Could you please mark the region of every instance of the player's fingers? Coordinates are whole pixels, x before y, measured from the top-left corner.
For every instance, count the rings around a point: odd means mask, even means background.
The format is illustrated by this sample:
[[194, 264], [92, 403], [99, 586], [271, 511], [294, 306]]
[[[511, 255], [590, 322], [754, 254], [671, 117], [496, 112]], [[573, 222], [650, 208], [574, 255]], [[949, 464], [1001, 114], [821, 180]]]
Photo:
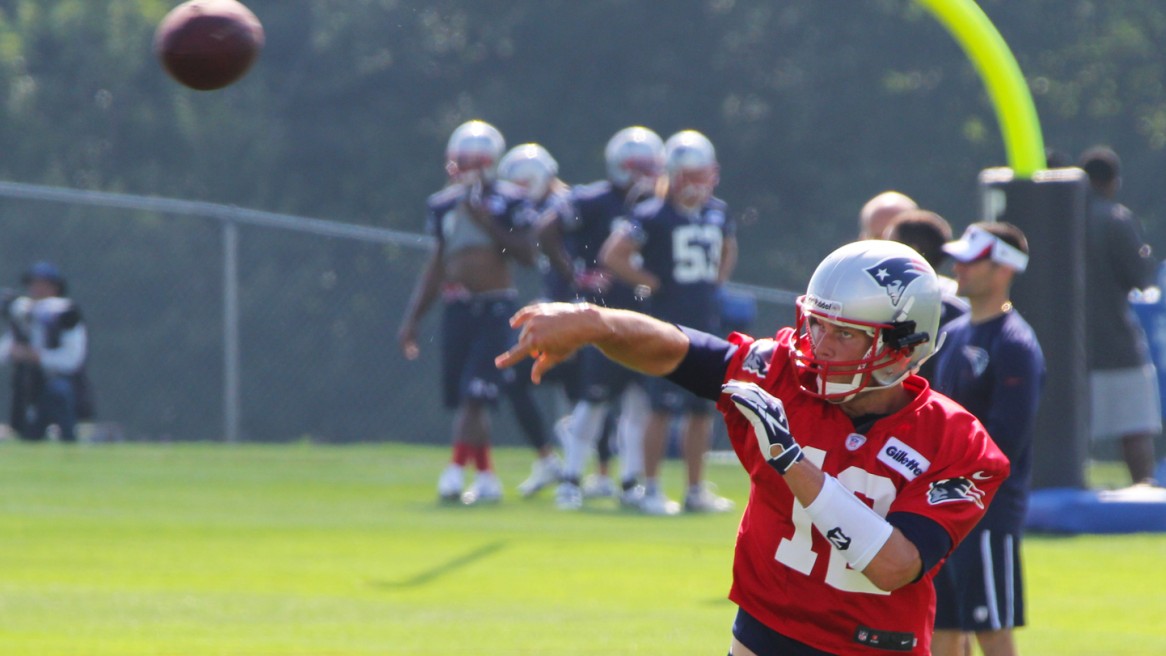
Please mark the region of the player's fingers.
[[503, 369], [514, 365], [531, 355], [529, 349], [521, 341], [505, 352], [496, 356], [494, 361], [496, 368]]
[[534, 313], [538, 305], [528, 305], [521, 308], [514, 314], [512, 316], [509, 321], [512, 328], [516, 328], [525, 324]]
[[551, 355], [547, 353], [542, 353], [536, 358], [532, 367], [531, 380], [536, 384], [541, 383], [542, 375], [561, 362], [564, 358]]

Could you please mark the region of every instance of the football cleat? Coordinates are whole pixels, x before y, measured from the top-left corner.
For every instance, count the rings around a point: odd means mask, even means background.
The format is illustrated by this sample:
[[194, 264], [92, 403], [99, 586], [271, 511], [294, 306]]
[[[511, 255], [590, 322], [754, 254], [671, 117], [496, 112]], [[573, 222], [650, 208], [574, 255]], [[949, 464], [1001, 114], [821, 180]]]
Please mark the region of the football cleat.
[[438, 495], [440, 500], [448, 502], [454, 502], [460, 500], [463, 491], [464, 479], [463, 468], [454, 464], [450, 464], [443, 471], [439, 478], [438, 485]]
[[551, 455], [535, 461], [532, 465], [530, 476], [518, 485], [517, 489], [524, 498], [532, 496], [544, 488], [554, 483], [558, 482], [562, 466], [558, 456]]
[[632, 510], [639, 510], [645, 496], [645, 489], [643, 485], [637, 484], [623, 491], [620, 495], [619, 500], [621, 507]]
[[684, 502], [684, 508], [685, 512], [706, 513], [721, 513], [733, 511], [735, 503], [729, 499], [718, 495], [710, 489], [707, 483], [700, 486], [699, 492], [687, 492]]
[[593, 474], [586, 477], [583, 482], [582, 487], [582, 493], [585, 498], [606, 498], [613, 497], [617, 494], [617, 489], [610, 477], [602, 475]]
[[556, 507], [560, 510], [566, 510], [568, 511], [581, 509], [583, 505], [583, 494], [579, 486], [573, 483], [567, 482], [563, 482], [557, 487], [555, 501]]
[[461, 498], [462, 504], [471, 505], [487, 503], [496, 503], [502, 499], [502, 488], [501, 483], [494, 472], [480, 471], [476, 476], [474, 481]]
[[668, 499], [661, 490], [656, 490], [654, 493], [646, 494], [640, 502], [639, 509], [642, 513], [651, 515], [664, 516], [676, 515], [680, 513], [681, 507], [678, 502]]

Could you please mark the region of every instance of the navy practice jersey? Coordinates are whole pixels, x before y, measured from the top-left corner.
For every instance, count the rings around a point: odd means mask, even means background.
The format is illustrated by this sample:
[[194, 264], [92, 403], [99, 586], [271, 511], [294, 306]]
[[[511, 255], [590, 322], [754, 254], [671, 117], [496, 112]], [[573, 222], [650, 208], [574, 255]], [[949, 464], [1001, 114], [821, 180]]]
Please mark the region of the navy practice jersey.
[[[616, 187], [609, 181], [600, 181], [572, 188], [570, 196], [571, 213], [563, 217], [562, 222], [565, 248], [575, 264], [577, 270], [587, 271], [600, 268], [598, 261], [600, 250], [612, 231], [614, 226], [627, 220], [637, 199], [628, 197], [628, 192]], [[607, 294], [586, 299], [606, 306], [620, 308], [637, 308], [640, 304], [635, 302], [631, 288], [615, 280]]]
[[426, 232], [442, 243], [446, 257], [465, 249], [476, 247], [495, 247], [493, 240], [467, 213], [465, 201], [471, 194], [479, 193], [481, 197], [477, 201], [487, 208], [494, 222], [504, 230], [529, 229], [530, 213], [522, 212], [525, 202], [518, 187], [509, 183], [499, 181], [477, 191], [462, 184], [453, 184], [430, 196], [427, 202]]
[[[552, 192], [540, 202], [527, 201], [525, 212], [530, 216], [522, 223], [536, 224], [543, 216], [550, 216], [549, 220], [563, 223], [566, 217], [572, 217], [575, 211], [571, 208], [569, 193], [565, 191]], [[573, 288], [574, 281], [566, 278], [552, 265], [546, 257], [540, 257], [538, 265], [542, 282], [543, 294], [546, 299], [553, 301], [571, 301], [576, 297]]]
[[1003, 484], [981, 524], [983, 528], [1014, 532], [1022, 526], [1031, 471], [1031, 459], [1034, 421], [1045, 376], [1045, 361], [1034, 331], [1017, 312], [1013, 311], [979, 324], [972, 324], [969, 313], [955, 319], [945, 326], [946, 340], [938, 355], [933, 388], [960, 403], [983, 423], [989, 434], [1011, 462], [1011, 475]]
[[717, 296], [723, 243], [735, 234], [735, 223], [729, 218], [726, 203], [714, 197], [692, 216], [683, 214], [670, 204], [660, 199], [646, 201], [635, 208], [630, 225], [630, 235], [639, 245], [643, 261], [642, 268], [658, 277], [661, 284], [651, 297], [651, 313], [659, 318], [709, 332], [719, 332], [720, 305]]

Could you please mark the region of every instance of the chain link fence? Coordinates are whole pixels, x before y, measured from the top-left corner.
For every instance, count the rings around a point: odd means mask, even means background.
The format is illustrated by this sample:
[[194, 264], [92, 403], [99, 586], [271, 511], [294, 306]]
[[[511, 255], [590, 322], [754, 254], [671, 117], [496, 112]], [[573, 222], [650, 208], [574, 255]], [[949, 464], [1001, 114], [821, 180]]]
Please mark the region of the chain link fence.
[[[89, 433], [91, 439], [287, 442], [301, 440], [328, 443], [395, 441], [444, 444], [449, 441], [450, 415], [441, 405], [439, 391], [439, 308], [432, 309], [424, 324], [421, 358], [406, 362], [397, 349], [395, 332], [431, 243], [425, 236], [339, 222], [282, 215], [213, 204], [0, 182], [0, 213], [5, 227], [0, 244], [0, 286], [18, 286], [22, 271], [37, 259], [54, 261], [68, 277], [69, 294], [81, 306], [90, 336], [89, 374], [94, 388], [97, 418]], [[734, 290], [760, 300], [752, 329], [765, 334], [791, 321], [793, 293], [735, 284]], [[504, 402], [496, 413], [495, 432], [498, 444], [524, 444], [509, 408]], [[552, 389], [536, 389], [548, 426], [563, 409]], [[533, 270], [519, 272], [519, 290], [527, 300], [537, 295], [539, 282]], [[11, 398], [10, 376], [0, 373], [0, 399]]]

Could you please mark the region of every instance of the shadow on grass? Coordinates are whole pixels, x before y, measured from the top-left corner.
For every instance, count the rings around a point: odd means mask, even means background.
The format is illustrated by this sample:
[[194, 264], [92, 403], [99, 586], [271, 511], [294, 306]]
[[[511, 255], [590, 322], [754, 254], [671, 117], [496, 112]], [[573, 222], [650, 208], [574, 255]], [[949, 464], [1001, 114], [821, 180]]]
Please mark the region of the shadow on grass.
[[505, 548], [507, 544], [504, 540], [483, 545], [473, 550], [409, 577], [397, 581], [369, 580], [369, 584], [373, 587], [388, 590], [398, 590], [418, 587], [432, 582], [440, 578], [484, 559]]

